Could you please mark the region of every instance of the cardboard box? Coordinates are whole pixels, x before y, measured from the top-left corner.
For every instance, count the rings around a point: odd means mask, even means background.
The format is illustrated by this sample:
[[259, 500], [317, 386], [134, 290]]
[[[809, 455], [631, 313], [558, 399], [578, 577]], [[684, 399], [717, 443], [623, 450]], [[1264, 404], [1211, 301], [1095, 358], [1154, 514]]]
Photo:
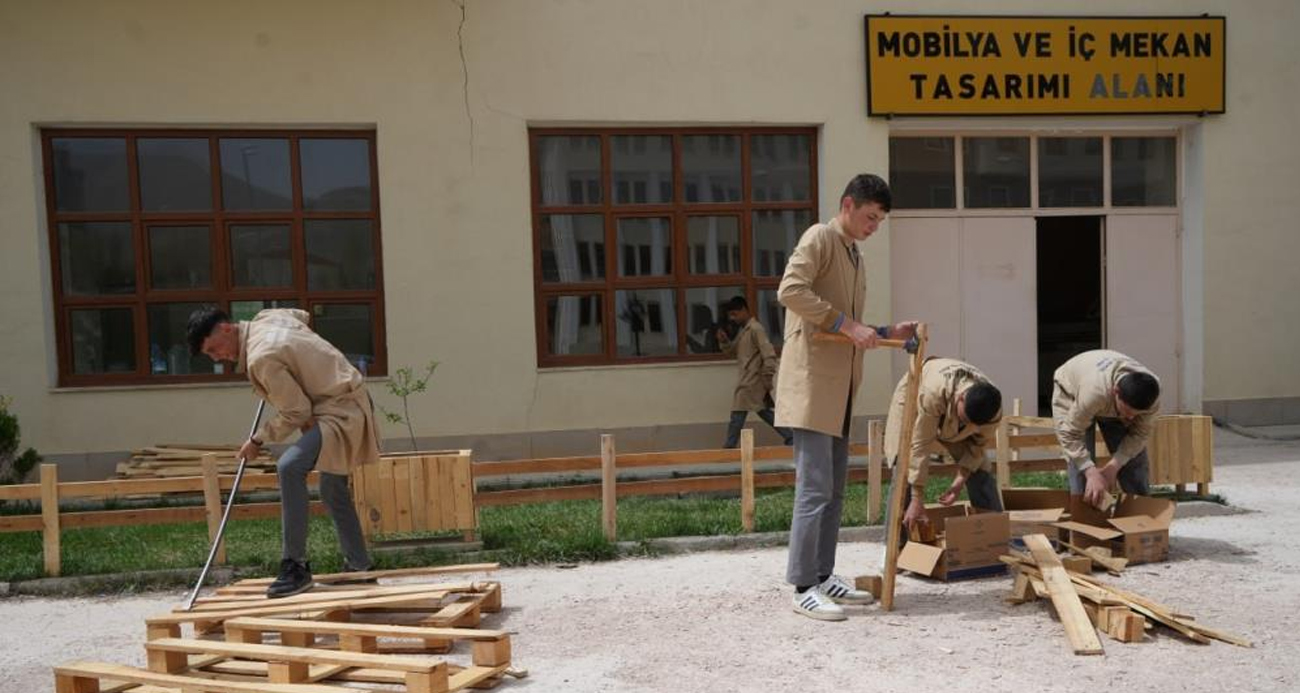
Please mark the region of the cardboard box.
[[1087, 505], [1078, 497], [1072, 498], [1070, 521], [1056, 523], [1057, 528], [1069, 531], [1070, 542], [1080, 548], [1099, 546], [1110, 548], [1115, 557], [1127, 558], [1130, 565], [1167, 560], [1169, 530], [1174, 514], [1174, 503], [1168, 500], [1139, 496], [1129, 496], [1115, 506], [1113, 515], [1109, 516]]
[[1060, 532], [1056, 524], [1062, 520], [1069, 505], [1069, 496], [1066, 490], [1035, 488], [1011, 488], [1002, 490], [1004, 507], [1009, 513], [1011, 546], [1019, 550], [1027, 550], [1020, 538], [1029, 534], [1043, 534], [1057, 549]]
[[1006, 574], [1008, 567], [998, 559], [1007, 552], [1010, 535], [1009, 516], [1005, 513], [981, 512], [964, 503], [951, 506], [927, 506], [927, 514], [938, 535], [933, 542], [926, 543], [909, 541], [898, 555], [898, 567], [922, 575], [945, 581]]

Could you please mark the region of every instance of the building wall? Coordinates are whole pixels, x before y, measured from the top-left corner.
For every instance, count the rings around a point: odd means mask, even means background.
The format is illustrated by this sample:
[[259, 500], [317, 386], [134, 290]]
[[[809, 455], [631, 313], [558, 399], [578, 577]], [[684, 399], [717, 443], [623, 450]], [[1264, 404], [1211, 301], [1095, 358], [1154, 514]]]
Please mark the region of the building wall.
[[[0, 315], [9, 332], [0, 343], [0, 391], [13, 397], [29, 443], [52, 455], [124, 450], [153, 442], [235, 440], [244, 434], [254, 403], [246, 386], [58, 390], [38, 130], [45, 125], [375, 126], [377, 132], [389, 363], [442, 362], [429, 390], [415, 401], [421, 437], [695, 425], [725, 421], [734, 374], [732, 364], [635, 366], [539, 371], [536, 366], [527, 138], [529, 124], [779, 124], [819, 126], [819, 211], [828, 218], [846, 179], [861, 171], [887, 172], [888, 123], [865, 117], [862, 23], [863, 12], [989, 13], [990, 5], [977, 2], [795, 3], [730, 0], [678, 4], [608, 0], [467, 2], [465, 13], [453, 2], [235, 2], [192, 4], [141, 0], [119, 3], [63, 0], [0, 6], [0, 294]], [[1298, 25], [1295, 3], [1278, 0], [1196, 7], [1228, 16], [1228, 112], [1204, 123], [1205, 400], [1300, 397], [1300, 359], [1294, 358], [1296, 278], [1291, 266], [1300, 249], [1288, 202], [1300, 167], [1300, 145], [1289, 131], [1296, 98], [1287, 87], [1300, 82], [1291, 35]], [[1173, 1], [1107, 2], [1001, 2], [998, 13], [1180, 14], [1188, 10]], [[888, 232], [865, 243], [869, 320], [889, 320]], [[883, 414], [889, 387], [888, 357], [870, 353], [857, 415]], [[371, 384], [378, 400], [386, 401], [381, 382]]]

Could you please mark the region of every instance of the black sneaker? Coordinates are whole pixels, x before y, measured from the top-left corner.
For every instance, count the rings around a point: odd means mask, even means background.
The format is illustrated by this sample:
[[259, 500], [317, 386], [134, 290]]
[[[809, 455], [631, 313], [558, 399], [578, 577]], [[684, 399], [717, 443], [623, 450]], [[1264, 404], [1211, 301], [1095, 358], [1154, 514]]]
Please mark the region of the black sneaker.
[[282, 559], [279, 576], [269, 587], [267, 591], [267, 597], [272, 599], [285, 597], [305, 592], [313, 586], [313, 579], [308, 563], [300, 563], [291, 559]]

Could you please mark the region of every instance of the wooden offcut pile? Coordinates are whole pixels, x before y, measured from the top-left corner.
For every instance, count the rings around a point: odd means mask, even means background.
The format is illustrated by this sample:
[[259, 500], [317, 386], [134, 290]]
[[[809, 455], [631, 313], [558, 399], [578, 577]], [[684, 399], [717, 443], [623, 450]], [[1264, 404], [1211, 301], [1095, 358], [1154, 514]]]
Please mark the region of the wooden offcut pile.
[[[1213, 639], [1244, 647], [1252, 647], [1251, 643], [1241, 638], [1206, 626], [1174, 608], [1091, 577], [1090, 565], [1073, 564], [1068, 569], [1043, 534], [1030, 534], [1023, 538], [1031, 554], [1015, 552], [1001, 559], [1016, 571], [1012, 595], [1007, 599], [1014, 604], [1049, 598], [1065, 630], [1068, 642], [1076, 655], [1104, 654], [1104, 650], [1097, 633], [1101, 632], [1120, 642], [1137, 642], [1144, 639], [1148, 630], [1163, 626], [1196, 643], [1207, 644]], [[1109, 560], [1089, 560], [1112, 572], [1122, 571], [1123, 565]], [[1090, 558], [1106, 558], [1099, 555]]]
[[[234, 474], [238, 465], [238, 445], [181, 444], [167, 443], [135, 450], [130, 459], [117, 465], [116, 472], [119, 478], [160, 478], [190, 476], [202, 475], [201, 461], [204, 455], [215, 455], [220, 474]], [[275, 471], [275, 459], [262, 451], [258, 458], [247, 461], [246, 474]]]
[[[195, 607], [147, 619], [147, 668], [96, 662], [77, 662], [54, 667], [57, 692], [108, 690], [108, 684], [123, 686], [111, 690], [143, 693], [162, 689], [230, 693], [334, 693], [374, 690], [374, 686], [407, 693], [430, 693], [494, 687], [506, 676], [522, 678], [527, 672], [511, 666], [511, 635], [503, 630], [480, 628], [482, 616], [502, 610], [501, 583], [494, 581], [435, 582], [429, 579], [445, 574], [496, 570], [496, 563], [320, 575], [310, 592], [272, 601], [264, 596], [269, 579], [244, 580], [197, 601]], [[359, 578], [380, 580], [370, 584], [347, 584]], [[391, 580], [417, 578], [417, 583]]]

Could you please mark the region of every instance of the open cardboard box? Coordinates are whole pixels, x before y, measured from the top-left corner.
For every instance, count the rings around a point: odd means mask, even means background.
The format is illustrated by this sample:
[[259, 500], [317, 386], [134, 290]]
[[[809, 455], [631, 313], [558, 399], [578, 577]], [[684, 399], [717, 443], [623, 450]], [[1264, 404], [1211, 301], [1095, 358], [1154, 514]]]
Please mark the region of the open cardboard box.
[[1129, 565], [1165, 561], [1168, 556], [1169, 529], [1175, 512], [1173, 501], [1142, 496], [1127, 496], [1115, 506], [1113, 515], [1109, 516], [1083, 502], [1081, 497], [1073, 496], [1070, 505], [1071, 521], [1055, 523], [1058, 528], [1069, 531], [1071, 543], [1078, 547], [1102, 546], [1110, 548], [1114, 556], [1128, 558]]
[[1009, 514], [1011, 544], [1015, 549], [1026, 550], [1020, 537], [1030, 534], [1043, 534], [1055, 547], [1060, 537], [1060, 531], [1056, 524], [1064, 519], [1070, 500], [1068, 492], [1062, 489], [1032, 488], [1009, 488], [1001, 490], [1004, 508]]
[[937, 537], [933, 542], [925, 543], [910, 541], [904, 546], [898, 557], [897, 567], [922, 575], [945, 581], [951, 581], [985, 576], [1005, 574], [1007, 566], [998, 559], [1007, 552], [1010, 533], [1009, 516], [1005, 513], [984, 512], [973, 508], [966, 502], [949, 506], [933, 504], [927, 505], [926, 512], [936, 531]]

